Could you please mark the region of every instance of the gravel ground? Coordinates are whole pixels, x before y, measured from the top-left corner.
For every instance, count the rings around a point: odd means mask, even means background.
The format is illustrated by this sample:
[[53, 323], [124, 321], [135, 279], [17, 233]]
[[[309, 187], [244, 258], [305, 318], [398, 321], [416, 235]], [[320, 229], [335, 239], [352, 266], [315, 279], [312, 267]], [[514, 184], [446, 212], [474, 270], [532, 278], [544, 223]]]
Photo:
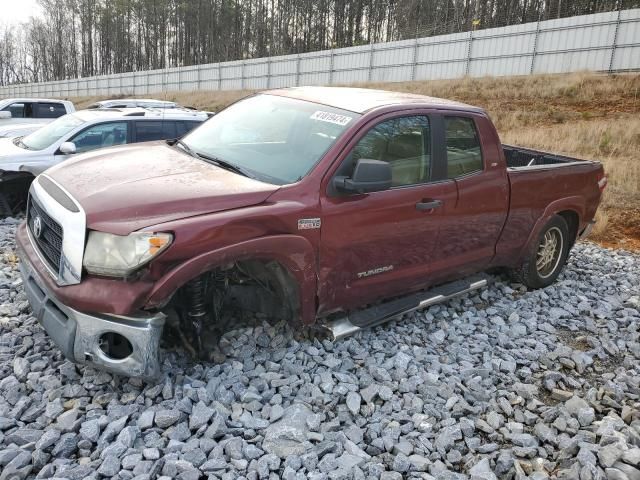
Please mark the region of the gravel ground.
[[19, 478], [110, 478], [336, 479], [349, 478], [501, 479], [505, 478], [640, 479], [640, 256], [587, 244], [577, 245], [564, 274], [553, 287], [529, 292], [500, 278], [488, 289], [334, 343], [302, 333], [293, 334], [283, 323], [258, 325], [227, 332], [220, 343], [219, 364], [189, 364], [181, 352], [166, 352], [163, 379], [156, 385], [119, 377], [66, 362], [31, 315], [19, 278], [13, 247], [14, 221], [0, 221], [0, 452], [0, 480]]

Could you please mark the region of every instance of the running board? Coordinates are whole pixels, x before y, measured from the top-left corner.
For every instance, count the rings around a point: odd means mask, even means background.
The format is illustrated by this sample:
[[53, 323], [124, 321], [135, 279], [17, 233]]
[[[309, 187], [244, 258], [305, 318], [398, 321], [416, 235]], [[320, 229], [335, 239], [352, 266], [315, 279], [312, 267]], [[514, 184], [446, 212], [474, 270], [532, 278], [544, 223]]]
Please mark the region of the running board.
[[376, 326], [404, 314], [439, 303], [444, 302], [454, 297], [486, 287], [490, 278], [486, 275], [481, 275], [441, 285], [427, 291], [420, 292], [396, 299], [351, 313], [351, 314], [329, 322], [325, 326], [332, 334], [334, 341], [346, 337], [364, 328]]

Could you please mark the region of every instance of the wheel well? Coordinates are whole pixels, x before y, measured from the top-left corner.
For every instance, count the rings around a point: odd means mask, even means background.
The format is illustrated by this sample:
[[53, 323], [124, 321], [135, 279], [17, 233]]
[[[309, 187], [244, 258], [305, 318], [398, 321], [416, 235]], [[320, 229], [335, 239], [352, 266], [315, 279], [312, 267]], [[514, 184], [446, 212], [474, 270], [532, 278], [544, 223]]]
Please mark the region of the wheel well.
[[294, 321], [298, 319], [300, 314], [300, 296], [299, 287], [293, 275], [278, 261], [267, 259], [251, 259], [237, 261], [204, 273], [189, 282], [179, 289], [178, 294], [174, 296], [174, 302], [177, 301], [183, 311], [188, 312], [191, 304], [189, 287], [196, 283], [204, 283], [203, 291], [204, 301], [212, 320], [218, 320], [218, 316], [225, 310], [243, 310], [258, 313], [281, 320]]
[[575, 211], [571, 210], [567, 210], [556, 213], [564, 219], [567, 224], [569, 232], [569, 237], [571, 241], [571, 245], [576, 242], [578, 232], [579, 224], [579, 215]]

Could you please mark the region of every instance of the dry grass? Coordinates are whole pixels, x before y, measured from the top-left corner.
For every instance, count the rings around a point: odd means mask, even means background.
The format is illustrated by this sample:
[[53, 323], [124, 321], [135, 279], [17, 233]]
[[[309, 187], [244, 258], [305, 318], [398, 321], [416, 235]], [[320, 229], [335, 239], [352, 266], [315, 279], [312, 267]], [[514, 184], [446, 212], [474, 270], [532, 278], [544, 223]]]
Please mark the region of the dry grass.
[[[519, 77], [470, 79], [392, 83], [370, 83], [357, 86], [408, 92], [453, 99], [485, 108], [491, 116], [504, 142], [590, 159], [601, 160], [610, 178], [593, 236], [604, 244], [610, 246], [640, 249], [640, 105], [640, 74], [611, 76], [586, 73], [566, 75], [546, 75]], [[155, 96], [199, 108], [217, 111], [236, 100], [251, 93], [250, 91], [198, 91], [194, 92], [172, 92]], [[103, 97], [72, 99], [81, 107]]]

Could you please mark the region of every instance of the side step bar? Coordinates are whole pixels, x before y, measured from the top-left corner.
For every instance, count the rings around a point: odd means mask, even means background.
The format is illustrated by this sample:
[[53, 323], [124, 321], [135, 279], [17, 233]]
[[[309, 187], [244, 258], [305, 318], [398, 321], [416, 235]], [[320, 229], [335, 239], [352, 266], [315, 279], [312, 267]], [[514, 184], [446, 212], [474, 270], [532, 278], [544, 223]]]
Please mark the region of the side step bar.
[[328, 322], [325, 326], [331, 333], [334, 340], [340, 339], [355, 333], [361, 329], [378, 325], [397, 317], [415, 310], [425, 308], [438, 303], [444, 302], [454, 297], [486, 287], [489, 282], [489, 277], [485, 274], [441, 285], [426, 291], [416, 293], [357, 311], [335, 320]]

